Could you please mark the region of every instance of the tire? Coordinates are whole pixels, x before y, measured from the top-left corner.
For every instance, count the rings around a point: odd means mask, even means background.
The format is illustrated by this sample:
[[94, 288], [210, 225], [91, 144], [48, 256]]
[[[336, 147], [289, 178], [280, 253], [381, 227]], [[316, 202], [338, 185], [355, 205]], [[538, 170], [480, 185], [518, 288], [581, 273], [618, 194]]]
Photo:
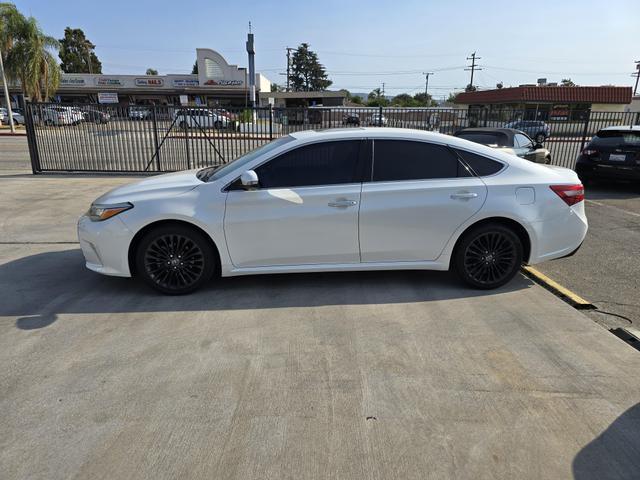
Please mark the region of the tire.
[[179, 127], [184, 130], [187, 130], [188, 126], [186, 122], [184, 120], [180, 122]]
[[171, 295], [181, 295], [193, 292], [209, 281], [218, 268], [218, 261], [210, 241], [201, 233], [195, 229], [182, 225], [166, 225], [155, 228], [144, 235], [138, 245], [135, 256], [136, 273], [146, 283], [154, 289], [164, 294]]
[[536, 133], [534, 140], [537, 142], [535, 143], [543, 144], [546, 139], [546, 137], [543, 133], [539, 133], [537, 135]]
[[478, 289], [492, 289], [500, 287], [510, 281], [519, 270], [523, 260], [523, 246], [517, 234], [511, 228], [495, 223], [491, 223], [473, 228], [464, 234], [459, 241], [454, 252], [453, 265], [458, 276], [467, 284]]
[[52, 120], [50, 119], [46, 119], [44, 123], [45, 126], [53, 126], [54, 124]]
[[551, 164], [551, 156], [547, 156], [546, 158], [545, 156], [545, 164], [547, 164], [547, 165]]
[[215, 121], [213, 125], [213, 128], [216, 129], [222, 129], [222, 122], [218, 121]]

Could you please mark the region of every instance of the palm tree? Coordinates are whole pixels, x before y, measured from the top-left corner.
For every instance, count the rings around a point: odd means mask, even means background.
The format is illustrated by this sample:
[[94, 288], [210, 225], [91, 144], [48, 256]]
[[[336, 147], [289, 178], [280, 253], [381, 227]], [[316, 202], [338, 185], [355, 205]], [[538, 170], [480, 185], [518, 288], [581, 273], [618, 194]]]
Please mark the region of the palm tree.
[[33, 17], [26, 18], [18, 12], [12, 4], [2, 3], [0, 7], [0, 22], [4, 25], [0, 35], [6, 62], [5, 68], [10, 79], [20, 81], [23, 92], [33, 101], [47, 100], [57, 89], [60, 83], [61, 71], [54, 55], [50, 50], [59, 48], [59, 42], [54, 38], [44, 34]]

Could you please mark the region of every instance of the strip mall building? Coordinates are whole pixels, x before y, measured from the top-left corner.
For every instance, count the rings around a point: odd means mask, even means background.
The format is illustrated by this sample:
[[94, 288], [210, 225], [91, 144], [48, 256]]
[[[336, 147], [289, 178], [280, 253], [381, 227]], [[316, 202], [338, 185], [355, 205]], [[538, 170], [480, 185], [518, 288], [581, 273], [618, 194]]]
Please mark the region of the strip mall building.
[[[58, 102], [89, 103], [116, 103], [124, 106], [133, 104], [148, 105], [178, 105], [183, 104], [217, 106], [246, 106], [249, 102], [249, 90], [248, 69], [228, 63], [219, 53], [210, 49], [196, 49], [197, 57], [198, 74], [147, 76], [143, 75], [74, 74], [66, 73], [62, 75], [60, 86], [54, 98]], [[256, 93], [271, 91], [271, 82], [259, 72], [256, 76]], [[15, 97], [21, 93], [19, 86], [10, 86], [10, 93]]]

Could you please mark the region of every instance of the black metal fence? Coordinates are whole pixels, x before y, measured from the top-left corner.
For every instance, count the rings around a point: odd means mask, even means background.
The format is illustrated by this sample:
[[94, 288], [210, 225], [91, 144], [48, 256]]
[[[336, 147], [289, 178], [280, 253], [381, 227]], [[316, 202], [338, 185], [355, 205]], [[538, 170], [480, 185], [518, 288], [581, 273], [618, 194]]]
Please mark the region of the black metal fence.
[[[301, 130], [367, 126], [403, 127], [451, 134], [466, 127], [504, 127], [531, 118], [531, 110], [497, 109], [383, 108], [247, 108], [234, 110], [210, 107], [84, 105], [79, 104], [31, 103], [26, 105], [25, 116], [33, 172], [127, 172], [152, 173], [182, 170], [226, 163], [278, 137]], [[596, 112], [586, 110], [564, 117], [551, 117], [545, 123], [544, 145], [550, 150], [553, 164], [573, 168], [579, 152], [599, 129], [614, 125], [640, 124], [640, 113]], [[533, 137], [538, 135], [537, 127], [528, 123], [517, 126]]]

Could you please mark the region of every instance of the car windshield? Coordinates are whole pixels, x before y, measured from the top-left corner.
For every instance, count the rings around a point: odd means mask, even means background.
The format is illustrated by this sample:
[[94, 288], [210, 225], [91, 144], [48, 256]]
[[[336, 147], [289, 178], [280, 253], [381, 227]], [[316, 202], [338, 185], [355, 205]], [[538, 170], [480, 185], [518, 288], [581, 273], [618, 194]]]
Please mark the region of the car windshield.
[[593, 145], [605, 147], [618, 147], [627, 146], [640, 147], [640, 131], [619, 131], [614, 130], [610, 131], [601, 131], [591, 140]]
[[462, 132], [456, 136], [476, 143], [488, 146], [497, 147], [503, 147], [508, 146], [508, 140], [506, 135], [500, 133], [488, 132]]
[[204, 182], [214, 181], [237, 169], [241, 169], [246, 164], [250, 162], [259, 156], [267, 153], [283, 145], [295, 140], [292, 136], [287, 135], [266, 144], [241, 156], [227, 164], [220, 166], [208, 167], [198, 171], [197, 178]]

